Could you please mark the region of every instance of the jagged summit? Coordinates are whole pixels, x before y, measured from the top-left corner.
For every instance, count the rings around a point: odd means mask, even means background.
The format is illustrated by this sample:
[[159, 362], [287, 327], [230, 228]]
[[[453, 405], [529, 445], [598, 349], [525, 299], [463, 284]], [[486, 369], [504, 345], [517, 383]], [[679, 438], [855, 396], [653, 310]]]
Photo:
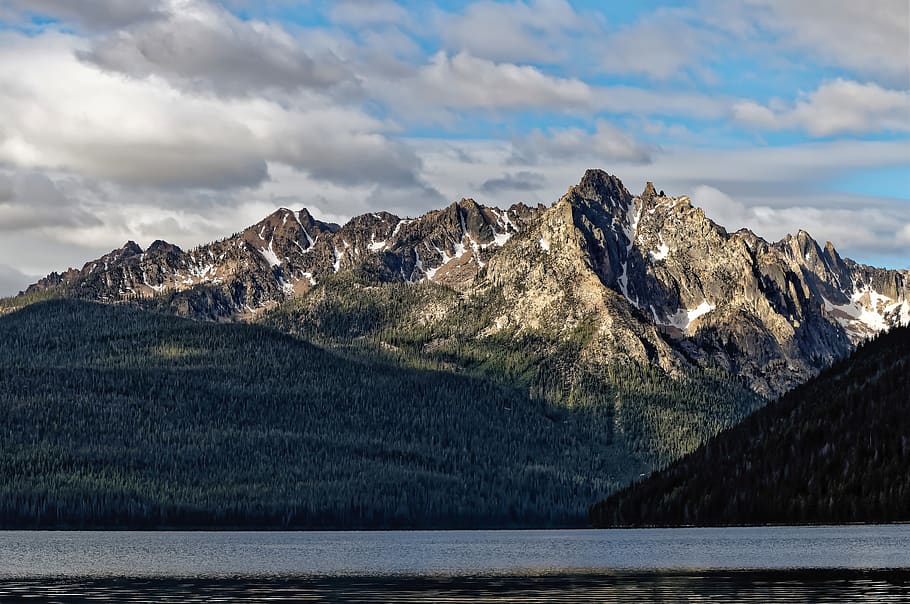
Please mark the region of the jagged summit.
[[147, 249], [145, 253], [148, 254], [182, 254], [183, 250], [179, 247], [175, 245], [159, 239], [154, 241]]
[[633, 198], [632, 194], [628, 191], [619, 178], [599, 169], [589, 169], [585, 173], [579, 183], [568, 190], [583, 199], [611, 206], [621, 205], [627, 208]]
[[640, 196], [633, 196], [619, 178], [602, 170], [590, 170], [550, 207], [517, 204], [505, 209], [485, 206], [468, 197], [413, 219], [380, 211], [356, 216], [342, 226], [320, 221], [308, 211], [281, 208], [232, 237], [187, 251], [160, 240], [144, 251], [133, 241], [83, 267], [49, 275], [28, 289], [111, 302], [138, 298], [159, 300], [174, 312], [199, 318], [219, 320], [249, 317], [306, 293], [334, 274], [356, 269], [379, 283], [430, 282], [447, 286], [468, 297], [491, 291], [504, 302], [488, 311], [493, 318], [483, 333], [489, 335], [504, 330], [572, 329], [584, 323], [596, 323], [601, 353], [659, 365], [672, 373], [693, 364], [719, 366], [748, 380], [757, 391], [771, 395], [802, 381], [864, 339], [893, 325], [910, 323], [907, 272], [868, 267], [840, 257], [832, 243], [821, 246], [803, 229], [772, 244], [744, 228], [732, 234], [710, 220], [687, 196], [667, 196], [649, 181]]
[[653, 184], [651, 181], [647, 181], [644, 190], [640, 196], [643, 199], [655, 197], [663, 197], [663, 194], [658, 194]]

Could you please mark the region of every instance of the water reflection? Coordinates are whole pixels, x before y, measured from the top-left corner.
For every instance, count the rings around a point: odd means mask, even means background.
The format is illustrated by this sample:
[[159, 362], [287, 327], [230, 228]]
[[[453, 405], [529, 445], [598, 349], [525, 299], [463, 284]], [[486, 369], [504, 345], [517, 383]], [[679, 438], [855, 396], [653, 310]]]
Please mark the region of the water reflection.
[[46, 601], [64, 604], [80, 602], [155, 602], [167, 603], [226, 602], [274, 603], [289, 602], [468, 602], [491, 603], [522, 602], [654, 602], [674, 601], [705, 602], [728, 601], [751, 602], [910, 602], [910, 570], [811, 570], [617, 573], [528, 576], [460, 577], [333, 577], [229, 579], [41, 579], [0, 581], [0, 603]]
[[694, 529], [499, 531], [309, 532], [56, 532], [0, 531], [0, 580], [51, 577], [97, 577], [365, 576], [416, 575], [461, 576], [580, 574], [590, 572], [716, 569], [852, 568], [865, 569], [910, 568], [910, 524], [836, 527], [775, 527]]

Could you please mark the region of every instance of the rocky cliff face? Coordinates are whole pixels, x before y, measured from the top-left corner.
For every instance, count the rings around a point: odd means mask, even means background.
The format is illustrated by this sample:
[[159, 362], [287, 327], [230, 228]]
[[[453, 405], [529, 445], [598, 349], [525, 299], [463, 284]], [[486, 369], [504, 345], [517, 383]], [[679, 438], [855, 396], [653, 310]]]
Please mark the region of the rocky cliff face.
[[829, 242], [823, 249], [804, 231], [772, 244], [747, 231], [729, 234], [692, 205], [688, 197], [669, 197], [658, 193], [650, 182], [642, 194], [633, 197], [616, 178], [600, 171], [589, 171], [578, 185], [544, 213], [528, 233], [496, 255], [484, 276], [489, 286], [503, 288], [510, 303], [493, 329], [516, 323], [534, 325], [542, 321], [564, 320], [567, 325], [585, 316], [596, 316], [607, 348], [642, 362], [655, 362], [669, 372], [689, 364], [718, 367], [747, 379], [753, 389], [766, 396], [776, 395], [805, 380], [832, 361], [848, 353], [857, 342], [888, 327], [910, 321], [907, 272], [877, 269], [842, 260]]
[[516, 205], [506, 210], [482, 206], [469, 198], [411, 220], [383, 212], [357, 216], [343, 226], [316, 221], [308, 212], [281, 209], [241, 233], [187, 252], [159, 240], [144, 251], [132, 242], [81, 268], [47, 276], [29, 289], [112, 302], [140, 297], [158, 299], [175, 312], [198, 318], [222, 320], [247, 317], [306, 293], [332, 274], [348, 270], [364, 270], [377, 282], [415, 282], [427, 280], [446, 285], [465, 296], [494, 292], [498, 301], [484, 335], [506, 330], [572, 330], [582, 324], [593, 326], [595, 336], [584, 352], [593, 363], [607, 358], [654, 364], [673, 375], [691, 366], [718, 368], [746, 379], [753, 389], [766, 396], [776, 395], [803, 381], [866, 338], [893, 325], [910, 323], [908, 272], [873, 268], [840, 257], [830, 242], [822, 247], [803, 231], [777, 242], [768, 242], [746, 230], [730, 233], [712, 221], [685, 196], [668, 197], [648, 183], [642, 194], [634, 197], [615, 176], [591, 169], [551, 207]]
[[292, 297], [302, 295], [328, 275], [355, 268], [370, 267], [378, 280], [388, 282], [430, 280], [465, 290], [495, 251], [542, 210], [518, 204], [506, 210], [485, 207], [468, 198], [415, 219], [402, 219], [386, 212], [359, 215], [341, 227], [315, 220], [307, 210], [280, 209], [258, 223], [229, 238], [188, 251], [159, 240], [144, 250], [132, 241], [80, 269], [51, 274], [29, 287], [26, 294], [55, 289], [64, 295], [107, 302], [167, 296], [169, 306], [179, 314], [196, 318], [224, 320], [254, 315]]

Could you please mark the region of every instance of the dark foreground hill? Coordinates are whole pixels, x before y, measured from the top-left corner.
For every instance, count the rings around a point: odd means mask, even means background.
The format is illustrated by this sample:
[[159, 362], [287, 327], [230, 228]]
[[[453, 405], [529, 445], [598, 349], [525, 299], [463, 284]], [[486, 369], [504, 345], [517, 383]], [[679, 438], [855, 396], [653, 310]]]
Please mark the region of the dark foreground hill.
[[340, 356], [266, 328], [245, 324], [207, 324], [115, 306], [60, 300], [36, 304], [0, 318], [0, 527], [359, 527], [560, 526], [584, 524], [587, 505], [617, 488], [645, 467], [617, 458], [610, 430], [591, 411], [559, 408], [489, 381], [445, 372], [419, 370]]
[[852, 355], [715, 438], [662, 471], [592, 507], [590, 518], [594, 526], [711, 525], [779, 523], [830, 523], [910, 521], [910, 328], [899, 328], [864, 345]]

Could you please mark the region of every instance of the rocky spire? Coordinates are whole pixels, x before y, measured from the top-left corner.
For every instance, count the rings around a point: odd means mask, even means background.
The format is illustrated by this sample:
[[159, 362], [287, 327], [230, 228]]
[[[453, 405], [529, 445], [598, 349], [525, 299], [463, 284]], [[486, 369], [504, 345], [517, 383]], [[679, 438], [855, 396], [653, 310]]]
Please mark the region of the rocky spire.
[[658, 195], [652, 181], [647, 181], [643, 192], [640, 197], [643, 199], [648, 199], [659, 196]]
[[586, 199], [597, 201], [605, 205], [614, 205], [618, 203], [625, 207], [630, 204], [633, 197], [619, 178], [600, 169], [589, 169], [585, 173], [579, 184], [572, 188], [575, 193]]

